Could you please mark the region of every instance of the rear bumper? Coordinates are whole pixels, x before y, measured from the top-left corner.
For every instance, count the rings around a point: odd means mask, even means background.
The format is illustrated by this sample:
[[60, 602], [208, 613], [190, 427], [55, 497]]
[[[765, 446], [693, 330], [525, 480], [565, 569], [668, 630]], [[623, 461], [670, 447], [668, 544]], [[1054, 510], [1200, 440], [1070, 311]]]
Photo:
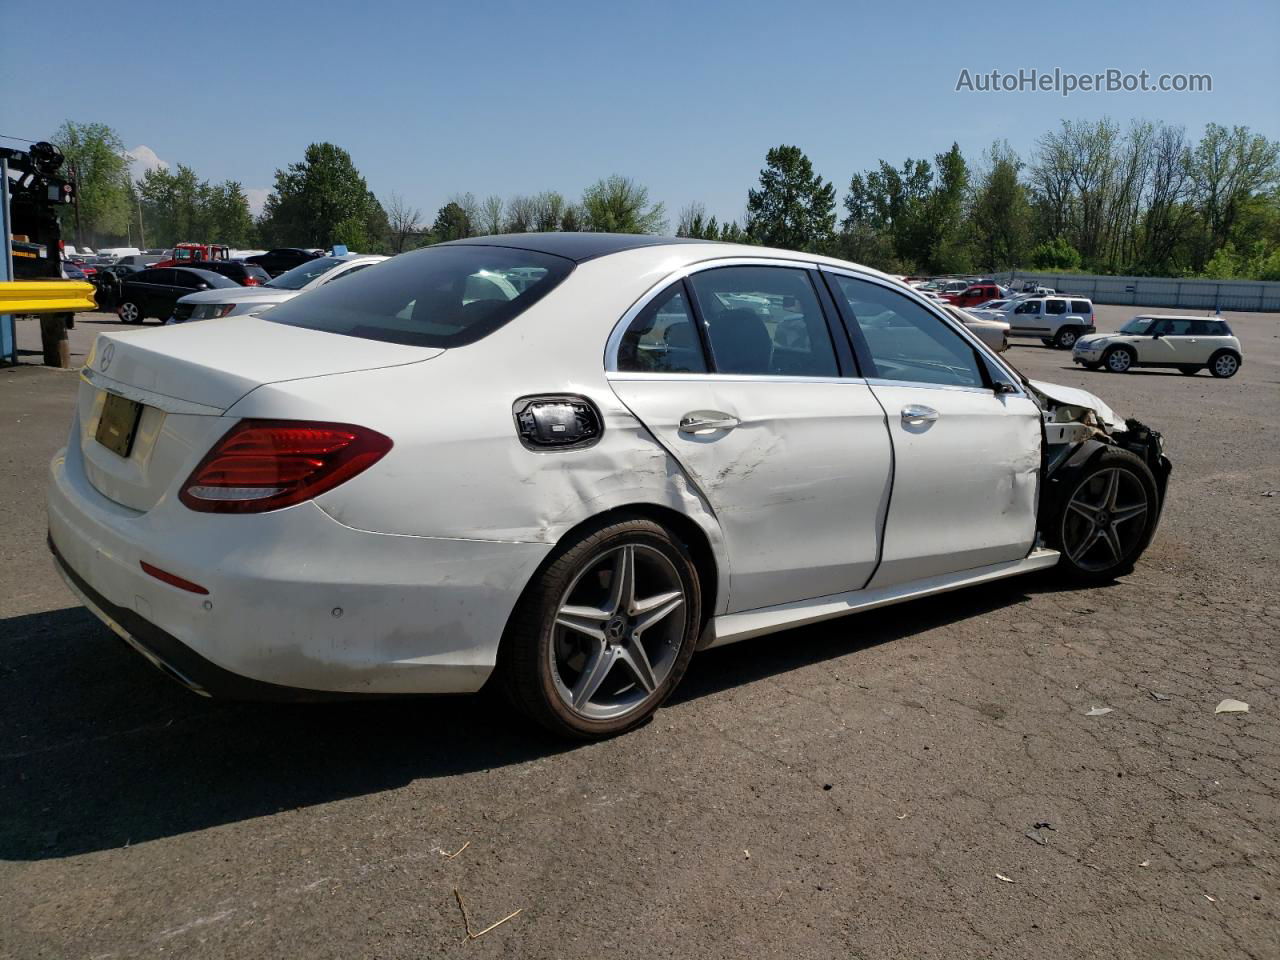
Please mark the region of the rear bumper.
[[[390, 535], [359, 531], [336, 521], [313, 502], [269, 513], [236, 517], [194, 513], [168, 495], [147, 512], [132, 511], [104, 497], [89, 482], [75, 444], [52, 461], [49, 491], [49, 541], [60, 573], [89, 609], [141, 653], [192, 688], [211, 695], [258, 699], [317, 699], [336, 694], [459, 693], [478, 691], [493, 670], [500, 638], [516, 598], [552, 545]], [[142, 561], [208, 589], [207, 596], [182, 590], [143, 572]]]

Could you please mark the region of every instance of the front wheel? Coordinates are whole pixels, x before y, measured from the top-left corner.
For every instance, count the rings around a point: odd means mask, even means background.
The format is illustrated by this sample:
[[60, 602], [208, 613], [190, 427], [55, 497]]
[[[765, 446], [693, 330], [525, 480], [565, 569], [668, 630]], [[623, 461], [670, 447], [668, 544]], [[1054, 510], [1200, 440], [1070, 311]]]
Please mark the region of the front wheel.
[[499, 656], [498, 672], [509, 699], [520, 710], [558, 735], [581, 739], [600, 739], [627, 731], [648, 719], [679, 682], [693, 653], [701, 624], [700, 585], [696, 568], [686, 547], [660, 524], [636, 516], [589, 529], [562, 546], [526, 590], [512, 616]]
[[1229, 378], [1235, 375], [1240, 365], [1239, 359], [1235, 354], [1228, 351], [1221, 351], [1211, 359], [1209, 369], [1213, 376], [1217, 378]]
[[1183, 366], [1178, 369], [1180, 373], [1187, 376], [1196, 376], [1202, 368], [1198, 366]]
[[1060, 567], [1072, 579], [1089, 583], [1107, 582], [1130, 571], [1153, 537], [1159, 517], [1159, 492], [1152, 472], [1140, 458], [1130, 452], [1116, 448], [1106, 448], [1075, 481], [1049, 525], [1045, 538], [1061, 552]]
[[1082, 362], [1081, 366], [1087, 370], [1094, 371], [1098, 370], [1102, 365], [1100, 362], [1092, 361]]
[[1125, 347], [1113, 347], [1104, 355], [1103, 364], [1108, 371], [1116, 373], [1125, 373], [1131, 368], [1136, 358], [1132, 351]]
[[130, 324], [143, 322], [143, 317], [141, 309], [134, 301], [124, 301], [118, 306], [117, 311], [119, 318], [123, 323]]

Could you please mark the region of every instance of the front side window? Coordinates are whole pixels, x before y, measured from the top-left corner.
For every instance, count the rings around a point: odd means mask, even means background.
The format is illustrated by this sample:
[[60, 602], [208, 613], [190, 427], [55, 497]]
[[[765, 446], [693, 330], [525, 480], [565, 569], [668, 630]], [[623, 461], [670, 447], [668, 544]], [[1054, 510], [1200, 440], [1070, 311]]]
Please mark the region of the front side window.
[[[574, 268], [572, 260], [521, 249], [466, 244], [429, 247], [386, 260], [377, 271], [365, 271], [341, 283], [327, 284], [272, 309], [263, 320], [355, 337], [416, 346], [450, 348], [476, 342], [511, 321], [559, 285]], [[540, 277], [521, 290], [506, 277], [509, 271], [541, 271]]]
[[1021, 315], [1038, 315], [1041, 301], [1025, 301], [1016, 308], [1015, 313]]
[[1063, 300], [1051, 299], [1045, 301], [1045, 313], [1048, 315], [1064, 315], [1067, 311], [1067, 301]]
[[875, 283], [839, 275], [833, 275], [839, 295], [843, 297], [855, 328], [850, 331], [856, 342], [861, 342], [860, 357], [865, 377], [887, 380], [980, 388], [984, 383], [975, 349], [941, 319], [910, 299]]
[[618, 370], [628, 372], [707, 373], [707, 364], [682, 282], [677, 282], [658, 295], [636, 316], [626, 330], [618, 349]]
[[715, 373], [775, 376], [838, 376], [839, 370], [826, 321], [808, 274], [804, 269], [761, 266], [738, 266], [710, 269], [693, 274], [689, 279], [707, 332]]
[[1192, 331], [1193, 320], [1187, 319], [1163, 319], [1159, 324], [1157, 328], [1153, 331], [1165, 336], [1190, 336]]

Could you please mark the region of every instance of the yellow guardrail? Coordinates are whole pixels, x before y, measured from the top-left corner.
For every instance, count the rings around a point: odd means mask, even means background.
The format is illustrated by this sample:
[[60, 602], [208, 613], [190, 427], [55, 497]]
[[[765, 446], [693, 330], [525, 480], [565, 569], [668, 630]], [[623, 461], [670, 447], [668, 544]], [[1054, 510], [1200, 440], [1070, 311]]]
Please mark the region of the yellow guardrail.
[[51, 279], [38, 281], [28, 280], [9, 282], [0, 282], [0, 315], [7, 314], [58, 313], [96, 311], [97, 307], [94, 297], [94, 286], [84, 281]]

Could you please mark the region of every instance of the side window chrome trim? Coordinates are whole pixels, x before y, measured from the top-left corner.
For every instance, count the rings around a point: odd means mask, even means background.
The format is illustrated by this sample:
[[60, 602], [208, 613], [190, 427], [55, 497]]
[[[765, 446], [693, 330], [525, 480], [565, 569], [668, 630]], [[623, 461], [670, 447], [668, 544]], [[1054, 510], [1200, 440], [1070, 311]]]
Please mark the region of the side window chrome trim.
[[806, 376], [751, 374], [683, 373], [615, 371], [605, 371], [607, 379], [614, 381], [677, 381], [682, 382], [701, 381], [721, 383], [740, 382], [783, 383], [860, 384], [867, 385], [872, 381], [859, 377], [829, 376]]
[[[1021, 376], [1017, 373], [963, 324], [951, 317], [933, 303], [903, 284], [893, 283], [873, 274], [865, 273], [852, 269], [823, 264], [818, 264], [818, 271], [833, 275], [843, 275], [850, 278], [872, 283], [897, 294], [904, 296], [912, 302], [924, 307], [930, 314], [943, 321], [946, 326], [959, 334], [965, 342], [977, 348], [981, 357], [992, 363], [1009, 378], [1016, 391], [1012, 396], [1026, 396]], [[906, 383], [917, 384], [915, 381], [883, 381], [871, 378], [868, 383]], [[919, 384], [923, 386], [946, 386], [934, 384]], [[959, 389], [971, 390], [975, 388], [961, 386]], [[983, 388], [976, 388], [982, 392], [990, 392]]]
[[[715, 268], [735, 266], [767, 266], [811, 270], [818, 266], [813, 260], [770, 257], [727, 257], [718, 259], [705, 260], [689, 264], [666, 275], [642, 294], [624, 314], [614, 327], [606, 343], [604, 366], [606, 374], [611, 376], [616, 373], [631, 374], [617, 370], [617, 357], [622, 338], [636, 316], [670, 285], [693, 274]], [[703, 375], [696, 376], [722, 376], [709, 374]]]

